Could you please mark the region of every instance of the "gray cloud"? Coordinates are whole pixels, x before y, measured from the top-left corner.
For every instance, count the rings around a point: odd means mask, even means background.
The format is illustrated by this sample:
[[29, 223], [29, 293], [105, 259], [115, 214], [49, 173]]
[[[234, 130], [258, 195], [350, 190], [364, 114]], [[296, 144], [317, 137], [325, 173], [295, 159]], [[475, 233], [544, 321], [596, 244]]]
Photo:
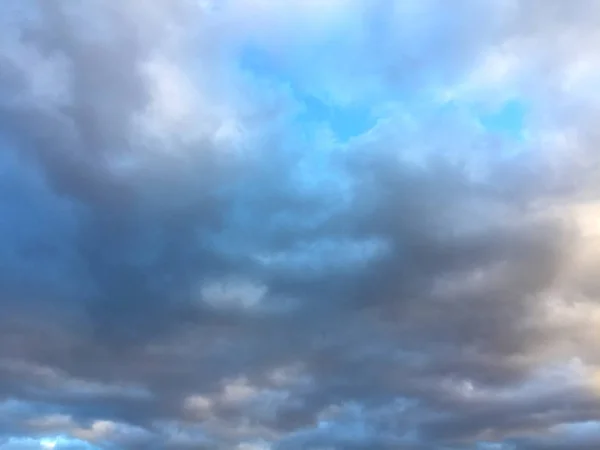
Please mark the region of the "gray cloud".
[[[559, 2], [432, 2], [426, 6], [352, 0], [272, 2], [132, 2], [119, 6], [96, 0], [80, 7], [58, 0], [2, 5], [11, 18], [0, 31], [0, 194], [0, 307], [0, 448], [191, 449], [495, 449], [590, 448], [597, 443], [598, 383], [595, 331], [600, 321], [595, 296], [597, 214], [593, 120], [597, 101], [589, 89], [600, 68], [591, 53], [597, 7], [583, 0], [564, 12]], [[516, 117], [498, 117], [509, 102], [517, 103]], [[348, 139], [343, 128], [367, 130]]]

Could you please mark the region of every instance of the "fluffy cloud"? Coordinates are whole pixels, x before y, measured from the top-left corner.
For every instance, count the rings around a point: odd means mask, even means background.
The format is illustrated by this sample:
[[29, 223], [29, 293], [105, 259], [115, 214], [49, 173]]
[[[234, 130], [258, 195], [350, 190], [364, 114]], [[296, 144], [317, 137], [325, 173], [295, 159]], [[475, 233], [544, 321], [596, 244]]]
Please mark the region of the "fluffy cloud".
[[0, 450], [23, 449], [398, 449], [592, 449], [600, 443], [600, 361], [597, 357], [599, 237], [596, 127], [600, 62], [596, 52], [600, 10], [592, 0], [399, 1], [335, 0], [175, 0], [111, 2], [94, 0], [78, 5], [60, 0], [7, 0], [0, 8], [0, 307]]

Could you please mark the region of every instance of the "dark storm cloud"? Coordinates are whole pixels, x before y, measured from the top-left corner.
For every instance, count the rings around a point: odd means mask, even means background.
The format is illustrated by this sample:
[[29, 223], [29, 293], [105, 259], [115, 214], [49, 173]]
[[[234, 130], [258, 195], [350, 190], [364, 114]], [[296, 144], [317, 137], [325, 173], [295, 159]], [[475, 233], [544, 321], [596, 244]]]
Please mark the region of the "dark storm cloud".
[[[6, 4], [14, 18], [0, 31], [1, 129], [0, 372], [0, 449], [42, 448], [59, 434], [54, 448], [134, 449], [138, 448], [335, 449], [437, 449], [506, 448], [590, 448], [599, 433], [591, 425], [582, 432], [576, 426], [598, 416], [596, 373], [589, 356], [593, 335], [573, 331], [594, 329], [594, 299], [586, 298], [567, 327], [552, 322], [556, 302], [582, 286], [569, 272], [584, 240], [565, 211], [586, 179], [566, 183], [576, 162], [561, 152], [560, 140], [541, 124], [533, 123], [530, 143], [495, 135], [477, 121], [484, 91], [492, 103], [504, 100], [486, 82], [537, 106], [558, 90], [559, 72], [533, 44], [561, 24], [556, 12], [543, 16], [536, 27], [521, 24], [526, 10], [538, 4], [491, 2], [488, 8], [467, 0], [450, 10], [439, 1], [423, 7], [406, 2], [391, 11], [355, 0], [258, 5], [242, 0], [211, 6], [211, 2], [128, 2], [121, 6], [97, 0], [81, 7], [57, 1]], [[349, 102], [363, 103], [380, 115], [369, 132], [348, 141], [334, 135], [308, 101], [311, 96], [342, 111]], [[238, 63], [250, 42], [275, 61], [268, 70], [258, 64], [242, 70]], [[522, 48], [504, 50], [512, 58], [486, 67], [487, 56], [523, 38]], [[510, 84], [493, 71], [510, 74], [511, 65], [525, 64]], [[466, 108], [455, 102], [439, 107], [442, 95], [462, 95]], [[531, 93], [526, 75], [546, 74]], [[343, 34], [351, 47], [328, 47]], [[415, 25], [396, 33], [398, 22]], [[412, 53], [411, 63], [394, 55]]]

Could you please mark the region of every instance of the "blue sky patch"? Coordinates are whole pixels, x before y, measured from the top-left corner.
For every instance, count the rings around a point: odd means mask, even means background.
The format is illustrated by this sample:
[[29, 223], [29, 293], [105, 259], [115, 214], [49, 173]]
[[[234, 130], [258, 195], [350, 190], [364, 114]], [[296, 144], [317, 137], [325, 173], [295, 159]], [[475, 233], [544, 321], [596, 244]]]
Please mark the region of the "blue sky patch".
[[525, 103], [518, 100], [510, 100], [491, 112], [481, 115], [479, 119], [484, 128], [489, 132], [503, 135], [507, 137], [519, 140], [523, 139], [523, 133], [525, 125], [527, 110]]

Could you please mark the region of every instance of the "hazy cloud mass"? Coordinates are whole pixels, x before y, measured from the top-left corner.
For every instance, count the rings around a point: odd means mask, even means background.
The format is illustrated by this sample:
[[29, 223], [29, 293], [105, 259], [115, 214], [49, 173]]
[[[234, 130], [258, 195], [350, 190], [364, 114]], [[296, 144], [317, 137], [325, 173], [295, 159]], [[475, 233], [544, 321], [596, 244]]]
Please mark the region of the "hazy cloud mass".
[[593, 0], [1, 0], [0, 19], [0, 450], [596, 450], [600, 446], [600, 2]]

